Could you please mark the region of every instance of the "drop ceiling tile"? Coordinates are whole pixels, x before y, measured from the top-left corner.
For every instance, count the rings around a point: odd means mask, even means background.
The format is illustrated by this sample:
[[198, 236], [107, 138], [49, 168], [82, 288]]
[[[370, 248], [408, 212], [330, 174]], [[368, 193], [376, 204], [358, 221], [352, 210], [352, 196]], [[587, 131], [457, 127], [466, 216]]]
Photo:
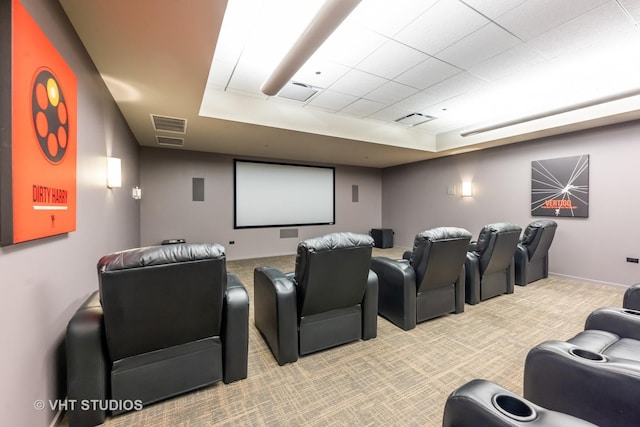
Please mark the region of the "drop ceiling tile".
[[486, 18], [460, 2], [447, 0], [439, 2], [420, 16], [395, 36], [396, 40], [429, 54], [433, 55], [489, 22]]
[[385, 79], [354, 69], [347, 73], [330, 86], [330, 89], [336, 91], [351, 95], [358, 97], [363, 97], [368, 93], [387, 82]]
[[547, 59], [541, 55], [534, 49], [525, 44], [518, 44], [508, 50], [484, 61], [470, 68], [469, 72], [476, 76], [489, 81], [496, 81], [512, 75], [527, 71], [536, 65], [545, 62]]
[[464, 3], [491, 19], [495, 19], [510, 10], [525, 2], [527, 0], [493, 0], [489, 1], [485, 0], [460, 0]]
[[322, 60], [318, 58], [312, 57], [293, 76], [292, 80], [305, 83], [320, 88], [327, 88], [350, 70], [349, 67], [334, 62]]
[[392, 79], [402, 73], [406, 70], [418, 64], [429, 57], [423, 53], [392, 40], [385, 43], [370, 55], [358, 64], [355, 68], [387, 79]]
[[620, 5], [624, 8], [636, 25], [640, 25], [640, 0], [619, 0]]
[[458, 95], [465, 92], [480, 90], [488, 83], [474, 76], [467, 72], [462, 72], [451, 77], [439, 83], [428, 88], [426, 92], [444, 100]]
[[420, 14], [434, 5], [439, 0], [402, 0], [402, 7], [398, 7], [398, 0], [367, 0], [362, 2], [358, 6], [344, 22], [348, 24], [353, 23], [389, 37], [394, 35], [416, 18]]
[[638, 35], [638, 29], [628, 18], [616, 3], [612, 2], [582, 15], [530, 40], [528, 44], [537, 49], [547, 56], [553, 58], [579, 51], [606, 51], [622, 44]]
[[403, 106], [396, 105], [392, 105], [392, 106], [385, 108], [370, 115], [369, 118], [380, 120], [388, 122], [392, 122], [403, 117], [407, 115], [416, 112], [410, 108]]
[[335, 112], [342, 109], [357, 100], [357, 97], [342, 93], [329, 90], [324, 90], [318, 94], [308, 102], [308, 105], [313, 107]]
[[608, 2], [610, 0], [527, 0], [526, 2], [502, 15], [495, 20], [498, 24], [504, 27], [518, 37], [525, 41], [529, 40]]
[[235, 68], [233, 73], [228, 83], [228, 88], [250, 92], [260, 93], [260, 87], [267, 77], [270, 70], [269, 68], [256, 68], [254, 64], [250, 64], [244, 55]]
[[489, 23], [443, 50], [437, 54], [438, 58], [446, 62], [465, 69], [497, 55], [521, 43], [521, 41], [503, 29], [493, 23]]
[[359, 99], [354, 102], [348, 105], [340, 111], [340, 114], [345, 114], [362, 118], [370, 115], [386, 107], [386, 104], [381, 103], [373, 101], [366, 99]]
[[393, 81], [389, 81], [378, 88], [370, 92], [366, 95], [367, 99], [385, 104], [392, 104], [419, 92], [417, 89]]
[[396, 77], [394, 80], [400, 83], [422, 90], [456, 74], [460, 72], [460, 69], [450, 64], [448, 64], [435, 58], [430, 58], [408, 70], [404, 73]]
[[442, 101], [442, 98], [436, 96], [424, 91], [422, 91], [415, 94], [405, 98], [397, 102], [396, 105], [402, 107], [406, 108], [413, 112], [418, 112], [422, 111], [430, 106]]
[[381, 35], [369, 30], [359, 27], [354, 27], [340, 26], [334, 32], [320, 47], [314, 55], [322, 59], [345, 65], [349, 67], [353, 67], [364, 59], [385, 43], [388, 39]]
[[418, 110], [420, 113], [432, 116], [437, 117], [443, 120], [450, 120], [464, 116], [468, 117], [470, 112], [467, 99], [464, 95], [460, 95], [431, 105], [426, 108]]
[[213, 62], [208, 79], [208, 82], [217, 86], [227, 87], [226, 86], [233, 72], [235, 66], [235, 62], [229, 62], [221, 60]]

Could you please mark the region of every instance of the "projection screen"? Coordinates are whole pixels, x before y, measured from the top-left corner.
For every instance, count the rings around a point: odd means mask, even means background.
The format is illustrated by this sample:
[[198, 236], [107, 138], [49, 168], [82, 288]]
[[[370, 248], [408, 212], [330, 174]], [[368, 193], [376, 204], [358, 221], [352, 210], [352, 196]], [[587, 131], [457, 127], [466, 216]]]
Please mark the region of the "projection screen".
[[335, 220], [335, 168], [240, 160], [234, 160], [234, 228], [274, 227], [333, 224]]

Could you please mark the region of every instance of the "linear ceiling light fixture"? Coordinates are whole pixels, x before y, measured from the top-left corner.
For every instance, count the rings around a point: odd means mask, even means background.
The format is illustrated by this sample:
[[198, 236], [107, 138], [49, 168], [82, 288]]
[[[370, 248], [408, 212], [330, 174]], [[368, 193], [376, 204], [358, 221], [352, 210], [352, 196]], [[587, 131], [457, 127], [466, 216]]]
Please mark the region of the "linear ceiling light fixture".
[[279, 64], [261, 86], [261, 90], [265, 95], [272, 96], [276, 95], [300, 68], [355, 8], [362, 0], [327, 0]]
[[460, 136], [465, 137], [503, 128], [514, 125], [525, 123], [531, 121], [556, 115], [569, 112], [580, 109], [594, 106], [631, 97], [640, 95], [640, 89], [634, 89], [578, 103], [568, 106], [557, 108], [515, 119], [510, 120], [495, 124], [468, 130], [460, 133]]

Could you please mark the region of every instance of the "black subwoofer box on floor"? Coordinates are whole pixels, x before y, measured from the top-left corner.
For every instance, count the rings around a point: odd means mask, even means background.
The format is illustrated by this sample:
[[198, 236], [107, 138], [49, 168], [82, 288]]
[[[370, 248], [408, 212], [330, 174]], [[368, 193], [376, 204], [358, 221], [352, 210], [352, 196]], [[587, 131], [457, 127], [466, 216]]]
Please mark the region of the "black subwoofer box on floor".
[[371, 229], [371, 235], [374, 240], [374, 246], [378, 248], [393, 248], [393, 234], [394, 234], [392, 229]]

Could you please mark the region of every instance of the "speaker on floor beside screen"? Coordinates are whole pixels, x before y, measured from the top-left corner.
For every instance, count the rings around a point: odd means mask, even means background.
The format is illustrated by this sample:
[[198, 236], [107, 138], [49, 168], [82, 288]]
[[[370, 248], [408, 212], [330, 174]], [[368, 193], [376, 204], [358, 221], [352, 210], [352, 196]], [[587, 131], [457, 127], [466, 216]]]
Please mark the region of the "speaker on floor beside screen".
[[373, 228], [370, 233], [374, 240], [374, 246], [378, 248], [393, 248], [393, 237], [394, 233], [392, 229], [378, 228]]

